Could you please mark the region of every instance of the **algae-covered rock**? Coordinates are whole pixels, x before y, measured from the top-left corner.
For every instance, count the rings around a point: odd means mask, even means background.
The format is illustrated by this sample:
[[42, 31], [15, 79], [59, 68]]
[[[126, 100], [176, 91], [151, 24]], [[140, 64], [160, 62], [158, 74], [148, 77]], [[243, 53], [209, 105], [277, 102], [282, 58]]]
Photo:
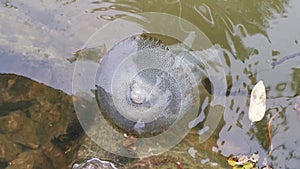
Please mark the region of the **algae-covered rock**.
[[60, 91], [20, 76], [8, 74], [0, 74], [0, 146], [0, 168], [9, 165], [8, 168], [16, 168], [20, 169], [25, 168], [35, 168], [51, 169], [58, 168], [62, 169], [67, 168], [70, 162], [66, 159], [70, 152], [68, 149], [73, 140], [79, 137], [81, 132], [80, 125], [72, 125], [76, 123], [76, 116], [72, 105], [72, 101], [70, 96]]

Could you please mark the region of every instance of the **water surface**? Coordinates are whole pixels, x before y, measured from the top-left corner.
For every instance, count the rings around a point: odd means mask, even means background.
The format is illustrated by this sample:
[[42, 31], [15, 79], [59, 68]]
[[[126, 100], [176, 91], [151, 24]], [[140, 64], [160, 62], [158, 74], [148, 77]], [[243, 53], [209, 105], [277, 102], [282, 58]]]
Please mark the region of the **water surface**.
[[[186, 19], [203, 31], [213, 44], [219, 46], [229, 88], [222, 118], [218, 128], [211, 139], [204, 143], [199, 143], [203, 129], [203, 123], [199, 123], [186, 138], [189, 144], [183, 144], [187, 147], [175, 148], [181, 155], [192, 161], [189, 165], [186, 161], [183, 162], [186, 167], [202, 166], [214, 168], [219, 167], [227, 168], [226, 159], [229, 155], [243, 154], [250, 154], [258, 150], [261, 157], [259, 164], [265, 156], [275, 168], [299, 168], [300, 148], [300, 135], [297, 130], [300, 126], [300, 113], [294, 107], [296, 96], [300, 94], [300, 56], [287, 57], [299, 52], [300, 31], [300, 2], [296, 0], [265, 0], [241, 1], [229, 0], [225, 1], [195, 0], [180, 1], [174, 0], [158, 0], [122, 1], [118, 0], [88, 1], [76, 1], [66, 0], [49, 2], [36, 0], [26, 2], [5, 0], [0, 2], [0, 73], [11, 73], [24, 76], [47, 85], [70, 95], [74, 63], [69, 61], [85, 42], [97, 29], [118, 18], [126, 15], [137, 17], [139, 12], [160, 12], [172, 14]], [[267, 89], [267, 111], [264, 119], [251, 127], [248, 117], [249, 92], [259, 80], [263, 80]], [[267, 124], [272, 115], [279, 113], [271, 124], [273, 151], [268, 157], [269, 147], [266, 135]], [[202, 110], [208, 105], [204, 100]], [[216, 154], [222, 158], [214, 158], [212, 154]], [[203, 119], [206, 116], [202, 112]]]

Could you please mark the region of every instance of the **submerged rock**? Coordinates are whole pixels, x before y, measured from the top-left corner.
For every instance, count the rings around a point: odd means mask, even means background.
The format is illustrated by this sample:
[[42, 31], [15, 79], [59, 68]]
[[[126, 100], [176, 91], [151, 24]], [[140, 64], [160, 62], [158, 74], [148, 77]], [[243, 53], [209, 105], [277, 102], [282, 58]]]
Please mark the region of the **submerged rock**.
[[[0, 144], [0, 168], [5, 167], [9, 164], [8, 169], [37, 168], [50, 169], [59, 168], [63, 169], [68, 167], [68, 163], [66, 159], [69, 151], [67, 150], [71, 133], [72, 135], [72, 139], [78, 138], [77, 133], [69, 131], [69, 126], [76, 118], [72, 104], [71, 97], [59, 91], [24, 77], [8, 74], [0, 74]], [[76, 128], [79, 136], [80, 130]]]

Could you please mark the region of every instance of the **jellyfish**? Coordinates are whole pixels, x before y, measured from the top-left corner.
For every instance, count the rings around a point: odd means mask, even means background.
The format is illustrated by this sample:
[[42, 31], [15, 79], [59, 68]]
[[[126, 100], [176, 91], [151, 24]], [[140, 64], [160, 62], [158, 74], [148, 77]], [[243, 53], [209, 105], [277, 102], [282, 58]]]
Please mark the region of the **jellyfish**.
[[171, 50], [160, 40], [149, 35], [143, 34], [129, 37], [119, 42], [112, 47], [101, 60], [96, 76], [97, 102], [102, 113], [107, 120], [120, 131], [134, 133], [141, 136], [151, 136], [167, 130], [186, 113], [194, 109], [193, 107], [199, 98], [197, 83], [199, 81], [193, 72], [193, 64], [186, 60], [188, 53], [185, 49], [180, 52], [173, 52], [176, 50]]

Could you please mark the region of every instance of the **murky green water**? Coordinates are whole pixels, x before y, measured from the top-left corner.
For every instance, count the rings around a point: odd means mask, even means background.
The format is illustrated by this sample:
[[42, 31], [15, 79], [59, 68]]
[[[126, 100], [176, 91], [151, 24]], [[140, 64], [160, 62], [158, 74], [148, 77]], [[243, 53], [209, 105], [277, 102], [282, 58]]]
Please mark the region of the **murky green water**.
[[[75, 63], [69, 61], [73, 54], [81, 48], [87, 40], [96, 30], [118, 18], [125, 16], [139, 17], [139, 12], [160, 12], [172, 14], [185, 19], [191, 22], [204, 32], [214, 45], [219, 45], [221, 52], [221, 60], [223, 64], [229, 88], [222, 119], [214, 135], [204, 143], [200, 143], [203, 124], [199, 122], [182, 143], [163, 156], [170, 156], [183, 163], [184, 168], [231, 168], [226, 163], [227, 156], [239, 154], [250, 154], [258, 150], [260, 157], [259, 165], [266, 156], [275, 168], [300, 168], [300, 135], [297, 130], [300, 126], [300, 112], [295, 108], [296, 96], [300, 95], [300, 50], [299, 46], [300, 36], [300, 2], [296, 0], [254, 0], [250, 1], [222, 0], [215, 1], [207, 0], [188, 0], [184, 1], [172, 0], [159, 0], [121, 1], [117, 0], [91, 1], [62, 0], [58, 1], [42, 1], [34, 0], [26, 2], [19, 1], [1, 0], [0, 5], [0, 73], [10, 73], [26, 77], [71, 95], [72, 87], [72, 75]], [[250, 97], [249, 92], [259, 80], [263, 80], [267, 89], [267, 112], [263, 120], [251, 126], [247, 115]], [[10, 110], [9, 102], [18, 102], [7, 98], [19, 99], [15, 96], [10, 98], [5, 92], [5, 86], [9, 87], [8, 78], [1, 74], [0, 80], [4, 85], [3, 90], [0, 94], [0, 119], [11, 118], [12, 111], [25, 111], [29, 119], [33, 117], [31, 111], [38, 109], [14, 108]], [[42, 133], [37, 131], [40, 147], [49, 147], [53, 142], [48, 143], [50, 139], [63, 135], [63, 131], [58, 132], [53, 131], [45, 138], [38, 136]], [[278, 113], [271, 125], [273, 152], [268, 156], [269, 149], [266, 133], [267, 124], [272, 115]], [[16, 151], [20, 152], [43, 151], [31, 144], [28, 145], [20, 141], [16, 144], [22, 144], [21, 148], [16, 145]], [[16, 159], [20, 159], [20, 153], [16, 153], [13, 157], [0, 156], [0, 167]], [[10, 90], [18, 93], [32, 87], [18, 85]], [[23, 104], [30, 106], [25, 97], [20, 96]], [[50, 101], [45, 105], [40, 100], [40, 106], [50, 106], [55, 103]], [[5, 130], [0, 126], [0, 134], [7, 138]], [[66, 160], [55, 163], [69, 165], [70, 161]], [[53, 164], [48, 164], [49, 168], [56, 168]], [[202, 108], [206, 107], [207, 103], [203, 101]], [[57, 118], [55, 122], [59, 124], [61, 119]], [[47, 157], [55, 161], [54, 157], [48, 155]], [[48, 95], [59, 100], [60, 97]], [[36, 120], [37, 126], [42, 121]], [[8, 142], [16, 143], [10, 138]], [[145, 164], [150, 161], [140, 161]], [[45, 154], [51, 154], [50, 150]], [[176, 164], [171, 166], [176, 168]]]

